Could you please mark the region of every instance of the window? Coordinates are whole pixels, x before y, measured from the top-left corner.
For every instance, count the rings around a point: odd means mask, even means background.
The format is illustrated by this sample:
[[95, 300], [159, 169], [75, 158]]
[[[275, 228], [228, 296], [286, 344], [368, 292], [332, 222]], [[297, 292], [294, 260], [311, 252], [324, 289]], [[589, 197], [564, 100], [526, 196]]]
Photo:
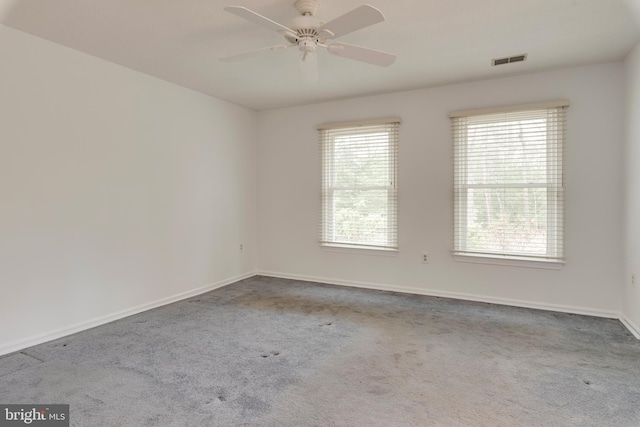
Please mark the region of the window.
[[398, 247], [397, 207], [398, 203], [397, 163], [399, 118], [352, 123], [331, 123], [318, 126], [321, 147], [322, 173], [321, 232], [320, 243], [324, 246], [330, 246], [386, 250], [395, 251]]
[[563, 150], [565, 138], [565, 109], [569, 104], [567, 100], [502, 109], [463, 111], [451, 113], [453, 132], [454, 158], [454, 255], [485, 257], [563, 263]]

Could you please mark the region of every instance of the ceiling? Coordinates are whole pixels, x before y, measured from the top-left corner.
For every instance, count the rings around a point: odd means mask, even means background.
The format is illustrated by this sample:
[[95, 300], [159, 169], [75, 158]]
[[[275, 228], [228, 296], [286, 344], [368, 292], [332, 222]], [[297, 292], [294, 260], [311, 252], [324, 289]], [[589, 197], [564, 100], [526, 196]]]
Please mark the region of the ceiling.
[[[283, 43], [283, 36], [224, 11], [226, 5], [244, 6], [285, 25], [298, 14], [290, 0], [0, 0], [0, 23], [16, 29], [206, 94], [257, 110], [412, 89], [593, 63], [622, 60], [640, 38], [640, 0], [320, 0], [319, 19], [328, 21], [365, 3], [380, 8], [387, 20], [342, 37], [340, 41], [398, 54], [396, 62], [386, 68], [355, 62], [320, 51], [318, 57], [320, 81], [312, 84], [302, 82], [298, 74], [297, 49], [271, 51], [233, 63], [221, 63], [219, 57]], [[528, 53], [527, 62], [491, 67], [491, 59]]]

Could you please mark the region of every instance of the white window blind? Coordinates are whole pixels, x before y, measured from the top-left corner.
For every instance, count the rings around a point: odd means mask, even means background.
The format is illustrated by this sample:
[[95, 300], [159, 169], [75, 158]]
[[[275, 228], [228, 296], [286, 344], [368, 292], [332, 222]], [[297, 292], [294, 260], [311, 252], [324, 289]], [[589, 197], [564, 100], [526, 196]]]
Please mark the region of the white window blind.
[[327, 124], [318, 126], [320, 142], [322, 167], [321, 224], [320, 241], [321, 245], [374, 249], [398, 250], [398, 231], [397, 218], [398, 196], [397, 168], [399, 119], [388, 119], [364, 122]]
[[511, 109], [458, 112], [451, 114], [454, 152], [454, 255], [482, 256], [560, 262], [564, 258], [563, 241], [563, 154], [565, 142], [565, 109], [568, 105], [567, 100], [543, 104], [515, 107]]

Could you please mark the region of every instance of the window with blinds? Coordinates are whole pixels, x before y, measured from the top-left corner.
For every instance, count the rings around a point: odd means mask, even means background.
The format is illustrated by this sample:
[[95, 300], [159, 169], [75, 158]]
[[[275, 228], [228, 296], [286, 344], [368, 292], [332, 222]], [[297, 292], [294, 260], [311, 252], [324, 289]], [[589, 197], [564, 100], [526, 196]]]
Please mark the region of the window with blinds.
[[464, 111], [451, 113], [454, 153], [454, 255], [482, 256], [554, 262], [563, 262], [563, 156], [565, 141], [565, 111], [569, 101], [557, 101], [548, 103], [501, 109]]
[[398, 222], [397, 218], [398, 195], [397, 169], [399, 118], [381, 120], [350, 123], [331, 123], [318, 126], [320, 141], [322, 169], [321, 224], [320, 245], [371, 249], [398, 250]]

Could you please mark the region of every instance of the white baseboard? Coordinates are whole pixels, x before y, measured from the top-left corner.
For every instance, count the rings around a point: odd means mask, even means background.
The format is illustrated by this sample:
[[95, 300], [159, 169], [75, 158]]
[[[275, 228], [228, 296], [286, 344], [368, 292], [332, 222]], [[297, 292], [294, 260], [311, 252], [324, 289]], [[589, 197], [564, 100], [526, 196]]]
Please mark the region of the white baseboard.
[[619, 318], [619, 319], [624, 326], [638, 339], [640, 340], [640, 328], [634, 323], [623, 315], [622, 314]]
[[256, 272], [250, 272], [187, 291], [127, 309], [114, 313], [78, 323], [24, 339], [11, 342], [5, 345], [0, 346], [0, 356], [11, 353], [36, 345], [63, 337], [133, 315], [155, 308], [179, 301], [217, 289], [247, 278], [255, 276]]
[[543, 303], [497, 297], [491, 297], [480, 295], [420, 288], [410, 287], [391, 286], [377, 283], [353, 281], [311, 276], [286, 274], [286, 273], [263, 271], [258, 271], [258, 275], [280, 278], [314, 282], [345, 286], [379, 290], [422, 295], [488, 303], [567, 313], [593, 316], [598, 317], [620, 319], [620, 312], [597, 309], [563, 305]]

